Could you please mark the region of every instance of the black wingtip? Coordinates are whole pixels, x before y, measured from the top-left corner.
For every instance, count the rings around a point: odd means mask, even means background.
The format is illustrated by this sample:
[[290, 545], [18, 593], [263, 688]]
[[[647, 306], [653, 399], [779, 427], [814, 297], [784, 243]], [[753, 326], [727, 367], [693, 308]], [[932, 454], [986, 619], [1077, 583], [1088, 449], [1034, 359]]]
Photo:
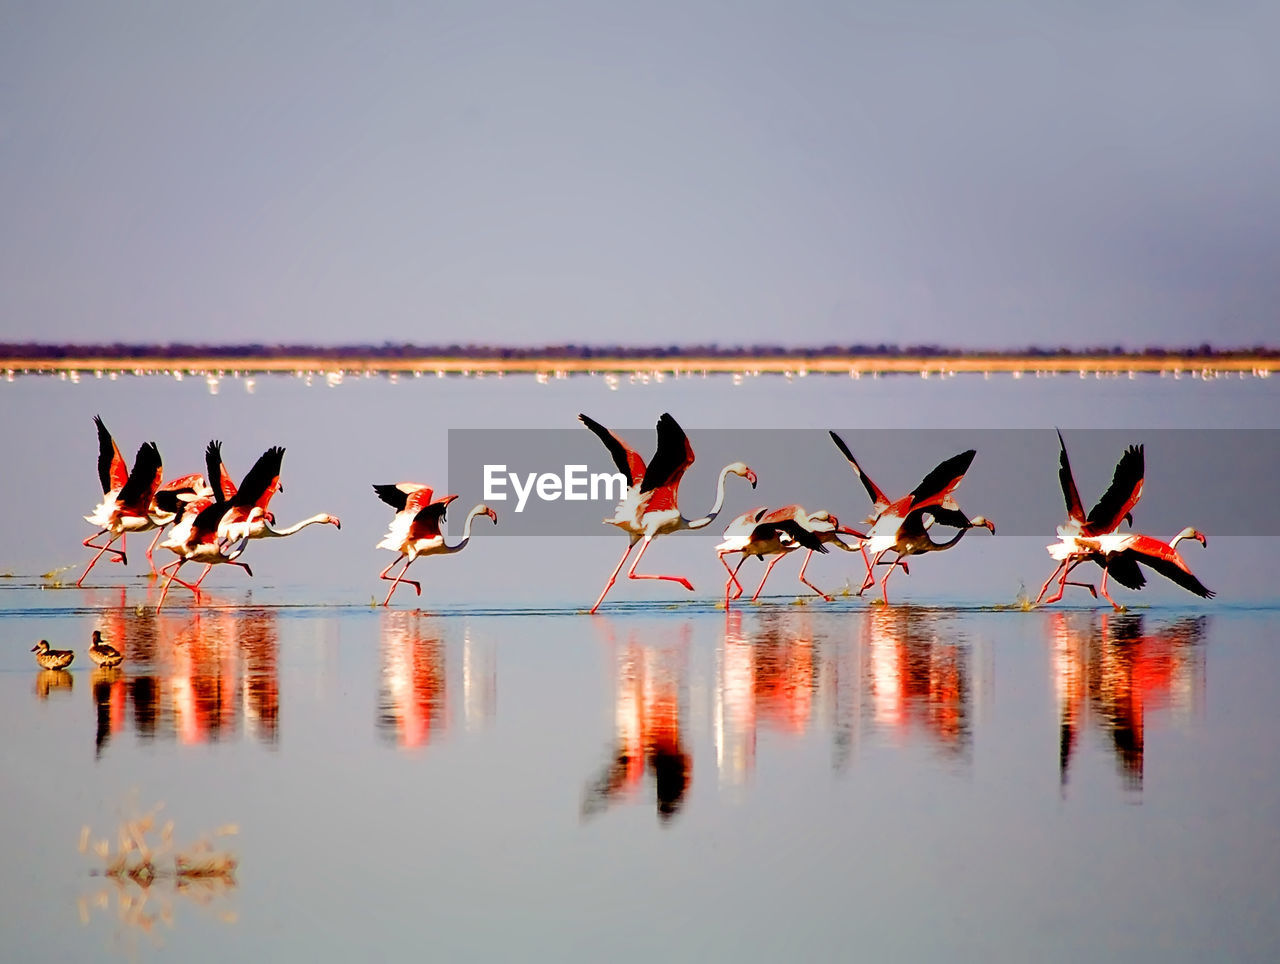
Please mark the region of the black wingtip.
[[829, 430], [829, 435], [837, 447], [848, 461], [854, 462], [854, 458], [849, 448], [842, 438], [834, 430]]

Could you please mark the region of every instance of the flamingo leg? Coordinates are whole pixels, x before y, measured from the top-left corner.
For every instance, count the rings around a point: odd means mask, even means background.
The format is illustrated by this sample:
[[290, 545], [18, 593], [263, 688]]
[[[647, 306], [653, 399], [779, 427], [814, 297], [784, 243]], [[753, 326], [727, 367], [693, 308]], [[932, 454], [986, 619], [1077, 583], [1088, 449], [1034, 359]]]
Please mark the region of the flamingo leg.
[[733, 594], [733, 598], [737, 599], [741, 598], [742, 592], [742, 583], [737, 581], [737, 573], [742, 567], [742, 563], [746, 562], [746, 555], [738, 560], [736, 565], [733, 569], [733, 581], [737, 582], [737, 588], [737, 593]]
[[109, 530], [103, 529], [81, 542], [86, 547], [100, 549], [76, 583], [77, 588], [81, 588], [83, 580], [99, 559], [105, 552], [110, 552], [118, 556], [124, 562], [124, 554], [122, 550], [110, 548], [115, 539], [114, 535], [105, 545], [100, 545], [91, 541], [102, 534], [106, 534]]
[[[1067, 578], [1073, 570], [1086, 560], [1082, 559], [1068, 560], [1063, 561], [1050, 577], [1046, 585], [1041, 591], [1041, 597], [1049, 583], [1060, 574], [1058, 589], [1053, 595], [1044, 601], [1044, 605], [1050, 605], [1061, 599], [1065, 591], [1065, 585], [1072, 585], [1087, 589], [1096, 600], [1098, 594], [1094, 586], [1088, 583], [1072, 581]], [[1035, 605], [1040, 605], [1038, 596]]]
[[654, 579], [672, 581], [679, 583], [692, 592], [695, 587], [683, 576], [656, 574], [639, 574], [635, 571], [652, 540], [652, 536], [645, 536], [642, 542], [640, 550], [628, 571], [628, 577], [632, 579]]
[[[880, 564], [882, 558], [889, 550], [885, 549], [875, 554], [874, 559], [868, 563], [868, 570], [866, 578], [856, 595], [861, 596], [865, 590], [871, 587], [875, 584], [874, 567]], [[893, 570], [891, 566], [890, 572]]]
[[773, 557], [768, 565], [759, 585], [751, 598], [751, 602], [755, 602], [758, 598], [773, 568], [783, 557], [785, 553], [779, 553]]
[[607, 594], [614, 584], [618, 574], [625, 563], [636, 543], [637, 539], [633, 537], [622, 557], [613, 571], [606, 584], [595, 603], [589, 612], [594, 615]]
[[[1039, 605], [1050, 585], [1067, 565], [1067, 561], [1063, 560], [1046, 580], [1032, 605]], [[1060, 594], [1048, 602], [1053, 602], [1062, 595]]]
[[805, 574], [806, 568], [815, 550], [809, 549], [802, 564], [799, 576], [801, 581], [812, 589], [826, 601], [833, 601], [833, 597], [827, 594], [806, 579]]
[[403, 579], [414, 559], [407, 559], [403, 567], [395, 577], [388, 577], [387, 572], [402, 558], [407, 558], [407, 554], [403, 554], [387, 567], [379, 577], [385, 579], [392, 579], [392, 584], [382, 606], [387, 607], [396, 588], [402, 581], [415, 587], [417, 595], [421, 595], [421, 585], [418, 581]]
[[[175, 579], [178, 571], [186, 560], [180, 559], [160, 569], [161, 574], [171, 569], [163, 587], [161, 595], [156, 608], [157, 614], [163, 606], [168, 591], [171, 584]], [[190, 584], [182, 583], [188, 587], [194, 589]]]
[[[726, 583], [725, 592], [725, 602], [727, 607], [730, 600], [730, 586], [736, 586], [738, 592], [731, 598], [737, 598], [741, 596], [743, 590], [736, 576], [737, 568], [730, 568], [726, 560], [727, 551], [718, 554], [718, 558], [722, 563], [729, 575], [729, 579]], [[738, 564], [739, 568], [746, 557], [744, 555]]]
[[1114, 601], [1107, 591], [1107, 583], [1109, 571], [1105, 564], [1103, 567], [1103, 576], [1099, 586], [1099, 590], [1103, 596], [1113, 607], [1116, 612], [1124, 611], [1124, 607]]
[[153, 551], [159, 540], [166, 526], [158, 526], [156, 534], [146, 551], [146, 556], [150, 569], [152, 575], [159, 575], [153, 560]]
[[900, 554], [890, 565], [887, 572], [881, 581], [882, 597], [884, 604], [888, 606], [887, 591], [887, 583], [889, 578], [900, 564], [906, 572], [906, 558]]

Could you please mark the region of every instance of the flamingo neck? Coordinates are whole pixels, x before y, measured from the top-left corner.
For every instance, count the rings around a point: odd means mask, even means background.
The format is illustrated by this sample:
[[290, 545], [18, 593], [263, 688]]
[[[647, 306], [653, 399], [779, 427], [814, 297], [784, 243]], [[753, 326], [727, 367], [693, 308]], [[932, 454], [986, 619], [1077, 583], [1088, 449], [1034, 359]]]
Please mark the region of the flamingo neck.
[[327, 523], [331, 517], [322, 513], [302, 520], [288, 527], [281, 529], [273, 528], [269, 523], [263, 522], [263, 536], [268, 538], [287, 537], [310, 525], [320, 523]]
[[710, 525], [718, 515], [722, 508], [725, 496], [725, 490], [726, 478], [730, 471], [730, 466], [726, 465], [720, 472], [718, 480], [715, 501], [708, 514], [701, 518], [691, 520], [682, 518], [683, 527], [690, 529], [699, 529]]
[[471, 531], [473, 520], [483, 511], [480, 506], [475, 506], [468, 514], [465, 520], [462, 535], [458, 543], [450, 546], [446, 544], [443, 551], [447, 553], [452, 553], [460, 551], [467, 545], [471, 536]]

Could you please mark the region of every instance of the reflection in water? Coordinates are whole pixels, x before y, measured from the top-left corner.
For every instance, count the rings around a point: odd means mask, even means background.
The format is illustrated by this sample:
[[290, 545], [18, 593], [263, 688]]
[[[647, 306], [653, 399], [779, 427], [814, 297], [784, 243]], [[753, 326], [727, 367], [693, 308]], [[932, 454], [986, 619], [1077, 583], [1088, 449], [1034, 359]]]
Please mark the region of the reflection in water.
[[934, 745], [950, 755], [967, 759], [972, 747], [972, 696], [969, 665], [969, 649], [962, 636], [946, 636], [948, 618], [945, 614], [908, 607], [882, 607], [868, 612], [864, 625], [868, 661], [866, 681], [871, 712], [877, 724], [904, 738], [914, 731], [924, 732]]
[[1064, 793], [1069, 779], [1070, 762], [1082, 732], [1091, 720], [1108, 735], [1127, 790], [1141, 791], [1144, 777], [1145, 712], [1171, 707], [1184, 713], [1195, 712], [1202, 703], [1204, 684], [1204, 642], [1208, 616], [1183, 618], [1146, 633], [1142, 614], [1054, 612], [1048, 625], [1053, 645], [1052, 665], [1060, 719], [1059, 758], [1060, 783]]
[[636, 643], [634, 628], [625, 646], [614, 642], [612, 623], [603, 623], [614, 648], [614, 737], [608, 761], [598, 778], [586, 788], [582, 808], [583, 817], [594, 815], [621, 801], [637, 795], [648, 771], [654, 778], [657, 813], [662, 820], [668, 820], [679, 811], [691, 782], [692, 758], [685, 745], [682, 729], [682, 704], [687, 702], [687, 655], [690, 626], [686, 622], [678, 628], [679, 639], [673, 644], [660, 647]]
[[750, 635], [743, 633], [741, 612], [728, 611], [719, 662], [719, 682], [715, 703], [715, 740], [721, 784], [741, 785], [754, 769], [758, 725], [794, 734], [805, 733], [813, 719], [818, 677], [818, 666], [810, 616], [804, 611], [769, 611], [760, 618], [758, 628]]
[[91, 828], [86, 824], [81, 830], [80, 852], [102, 863], [94, 873], [107, 883], [77, 900], [81, 925], [90, 925], [94, 909], [110, 912], [114, 895], [116, 926], [114, 944], [131, 957], [137, 958], [138, 937], [146, 937], [157, 947], [163, 943], [158, 925], [162, 923], [172, 930], [175, 924], [174, 906], [181, 900], [209, 910], [225, 923], [233, 923], [237, 918], [228, 901], [236, 888], [237, 857], [216, 845], [213, 838], [238, 833], [236, 825], [223, 826], [187, 845], [176, 845], [174, 838], [174, 822], [170, 820], [157, 829], [159, 804], [144, 815], [122, 819], [115, 833], [115, 845], [109, 836], [93, 842]]
[[718, 664], [714, 735], [721, 784], [742, 786], [755, 768], [757, 733], [760, 728], [796, 735], [804, 734], [822, 718], [831, 725], [834, 768], [848, 764], [864, 723], [903, 739], [920, 732], [950, 757], [967, 761], [972, 745], [973, 686], [969, 647], [950, 627], [948, 615], [905, 606], [864, 612], [845, 622], [820, 621], [825, 631], [816, 631], [809, 611], [765, 611], [744, 631], [742, 613], [728, 612]]
[[466, 631], [463, 644], [463, 690], [464, 724], [468, 731], [483, 729], [496, 718], [497, 688], [496, 653], [492, 642], [476, 642]]
[[91, 683], [96, 712], [95, 758], [100, 758], [112, 734], [123, 730], [127, 697], [127, 689], [123, 671], [119, 668], [99, 668], [92, 670]]
[[51, 670], [42, 668], [36, 675], [35, 692], [38, 698], [46, 701], [53, 692], [61, 691], [65, 694], [70, 694], [73, 687], [73, 677], [71, 673], [64, 669]]
[[131, 715], [136, 738], [144, 742], [159, 738], [175, 738], [186, 745], [236, 738], [244, 721], [244, 732], [267, 745], [274, 745], [278, 738], [279, 713], [278, 634], [276, 613], [270, 610], [201, 610], [157, 616], [149, 607], [104, 609], [94, 627], [126, 657], [120, 668], [92, 670], [91, 689], [96, 711], [95, 755], [100, 757], [115, 736], [123, 732]]
[[425, 746], [446, 725], [447, 693], [445, 646], [431, 619], [414, 612], [402, 610], [383, 613], [380, 651], [381, 667], [378, 707], [378, 729], [385, 739], [405, 747]]

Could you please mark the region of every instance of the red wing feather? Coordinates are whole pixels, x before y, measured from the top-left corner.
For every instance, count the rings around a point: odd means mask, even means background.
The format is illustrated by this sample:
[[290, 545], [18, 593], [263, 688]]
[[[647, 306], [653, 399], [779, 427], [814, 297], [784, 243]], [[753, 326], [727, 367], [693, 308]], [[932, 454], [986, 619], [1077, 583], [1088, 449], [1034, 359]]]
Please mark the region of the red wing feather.
[[247, 473], [234, 497], [228, 501], [233, 507], [246, 509], [257, 505], [265, 510], [278, 485], [282, 461], [285, 450], [283, 447], [275, 446], [263, 453]]
[[95, 414], [94, 421], [96, 426], [99, 446], [98, 467], [100, 482], [104, 495], [110, 491], [122, 488], [127, 481], [129, 473], [128, 467], [117, 445], [100, 417]]
[[1189, 569], [1177, 550], [1157, 538], [1135, 533], [1129, 540], [1125, 550], [1121, 553], [1122, 557], [1131, 556], [1187, 590], [1203, 598], [1211, 598], [1216, 594], [1211, 590], [1207, 589]]
[[850, 464], [857, 477], [864, 487], [873, 503], [874, 510], [878, 515], [890, 506], [890, 500], [885, 494], [860, 468], [851, 451], [840, 436], [833, 431], [829, 431], [831, 438]]
[[618, 469], [627, 477], [629, 487], [641, 483], [646, 471], [646, 463], [639, 453], [626, 444], [620, 437], [595, 420], [584, 414], [580, 414], [579, 418], [605, 445]]
[[943, 504], [964, 478], [976, 454], [976, 450], [971, 449], [945, 460], [927, 474], [922, 481], [911, 494], [911, 509], [916, 509]]
[[148, 510], [161, 483], [162, 467], [162, 459], [154, 442], [146, 442], [139, 448], [131, 471], [117, 498], [117, 503], [140, 514]]
[[1089, 535], [1105, 534], [1115, 531], [1141, 498], [1144, 482], [1145, 467], [1144, 460], [1144, 445], [1128, 447], [1117, 464], [1112, 480], [1106, 491], [1088, 515], [1085, 531]]
[[411, 538], [415, 539], [427, 539], [441, 536], [440, 522], [445, 518], [448, 505], [457, 499], [457, 495], [449, 495], [424, 507], [415, 514], [410, 530]]
[[644, 474], [640, 492], [644, 493], [661, 488], [670, 488], [673, 492], [677, 489], [684, 472], [694, 463], [695, 457], [687, 436], [673, 417], [668, 413], [664, 413], [657, 422], [658, 443], [654, 456]]
[[1060, 430], [1057, 431], [1060, 444], [1059, 478], [1069, 519], [1074, 522], [1081, 524], [1085, 522], [1085, 515], [1080, 497], [1072, 473], [1066, 448]]

